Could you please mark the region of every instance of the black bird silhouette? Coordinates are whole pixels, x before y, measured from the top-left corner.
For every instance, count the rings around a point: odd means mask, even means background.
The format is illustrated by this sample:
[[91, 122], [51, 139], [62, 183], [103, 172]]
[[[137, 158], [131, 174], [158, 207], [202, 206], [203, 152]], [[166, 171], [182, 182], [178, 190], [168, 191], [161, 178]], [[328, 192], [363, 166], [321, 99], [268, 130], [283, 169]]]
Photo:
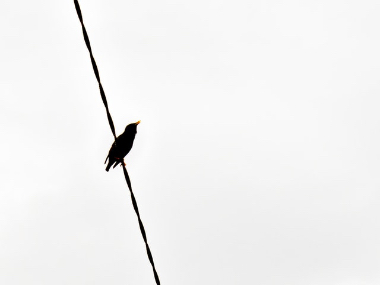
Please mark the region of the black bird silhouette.
[[133, 145], [134, 140], [137, 132], [137, 126], [140, 122], [139, 120], [138, 122], [127, 125], [124, 132], [119, 136], [116, 138], [116, 142], [113, 143], [110, 149], [107, 157], [105, 161], [105, 163], [106, 163], [108, 159], [108, 165], [107, 165], [106, 169], [107, 173], [112, 165], [114, 169], [118, 164], [122, 162], [123, 158], [129, 153]]

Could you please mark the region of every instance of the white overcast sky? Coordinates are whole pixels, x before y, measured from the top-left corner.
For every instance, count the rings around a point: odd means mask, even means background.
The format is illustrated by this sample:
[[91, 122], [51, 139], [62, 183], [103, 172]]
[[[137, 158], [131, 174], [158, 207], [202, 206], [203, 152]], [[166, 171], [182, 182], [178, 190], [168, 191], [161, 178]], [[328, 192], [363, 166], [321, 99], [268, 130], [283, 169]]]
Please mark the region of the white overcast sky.
[[[265, 285], [380, 285], [380, 112], [380, 1], [309, 0], [267, 1], [245, 0], [160, 1], [80, 0], [82, 11], [118, 135], [128, 123], [141, 120], [134, 146], [126, 161], [162, 285], [256, 284]], [[103, 163], [112, 142], [112, 136], [72, 1], [6, 0], [0, 2], [0, 271], [0, 285], [84, 285], [155, 284], [121, 167], [107, 173]]]

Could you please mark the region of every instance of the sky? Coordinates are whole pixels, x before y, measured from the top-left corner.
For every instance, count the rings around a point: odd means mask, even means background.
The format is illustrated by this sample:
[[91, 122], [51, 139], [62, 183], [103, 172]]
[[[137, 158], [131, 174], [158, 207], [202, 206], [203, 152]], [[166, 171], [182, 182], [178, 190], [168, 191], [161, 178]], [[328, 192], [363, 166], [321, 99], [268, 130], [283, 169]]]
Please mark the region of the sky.
[[[380, 163], [380, 112], [380, 33], [380, 2], [372, 0], [268, 1], [247, 0], [143, 1], [79, 1], [117, 133], [121, 133], [127, 124], [141, 120], [133, 149], [125, 159], [161, 283], [167, 285], [213, 284], [308, 285], [380, 284]], [[113, 140], [74, 6], [73, 1], [6, 1], [0, 1], [0, 157], [0, 284], [12, 285], [155, 284], [121, 167], [106, 172], [104, 162]]]

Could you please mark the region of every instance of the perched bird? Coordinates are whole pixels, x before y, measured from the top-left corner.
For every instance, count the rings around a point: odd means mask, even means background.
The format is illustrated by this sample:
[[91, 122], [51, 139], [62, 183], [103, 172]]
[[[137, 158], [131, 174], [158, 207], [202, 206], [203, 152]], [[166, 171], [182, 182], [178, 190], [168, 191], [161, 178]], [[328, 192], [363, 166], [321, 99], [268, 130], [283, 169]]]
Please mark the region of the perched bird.
[[106, 169], [107, 173], [112, 165], [114, 169], [118, 164], [122, 162], [123, 158], [129, 153], [133, 145], [134, 140], [137, 132], [137, 126], [140, 122], [139, 120], [138, 122], [127, 125], [125, 129], [124, 133], [117, 137], [115, 142], [112, 145], [110, 149], [107, 157], [105, 161], [105, 163], [106, 163], [108, 159], [108, 165], [107, 165]]

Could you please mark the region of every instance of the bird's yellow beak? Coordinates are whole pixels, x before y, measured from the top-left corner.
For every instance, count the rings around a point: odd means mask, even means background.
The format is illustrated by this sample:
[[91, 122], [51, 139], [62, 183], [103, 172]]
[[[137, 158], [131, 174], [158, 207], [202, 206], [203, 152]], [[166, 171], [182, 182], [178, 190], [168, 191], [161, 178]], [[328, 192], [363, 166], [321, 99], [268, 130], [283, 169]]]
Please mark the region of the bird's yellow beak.
[[141, 121], [140, 120], [135, 123], [137, 126]]

